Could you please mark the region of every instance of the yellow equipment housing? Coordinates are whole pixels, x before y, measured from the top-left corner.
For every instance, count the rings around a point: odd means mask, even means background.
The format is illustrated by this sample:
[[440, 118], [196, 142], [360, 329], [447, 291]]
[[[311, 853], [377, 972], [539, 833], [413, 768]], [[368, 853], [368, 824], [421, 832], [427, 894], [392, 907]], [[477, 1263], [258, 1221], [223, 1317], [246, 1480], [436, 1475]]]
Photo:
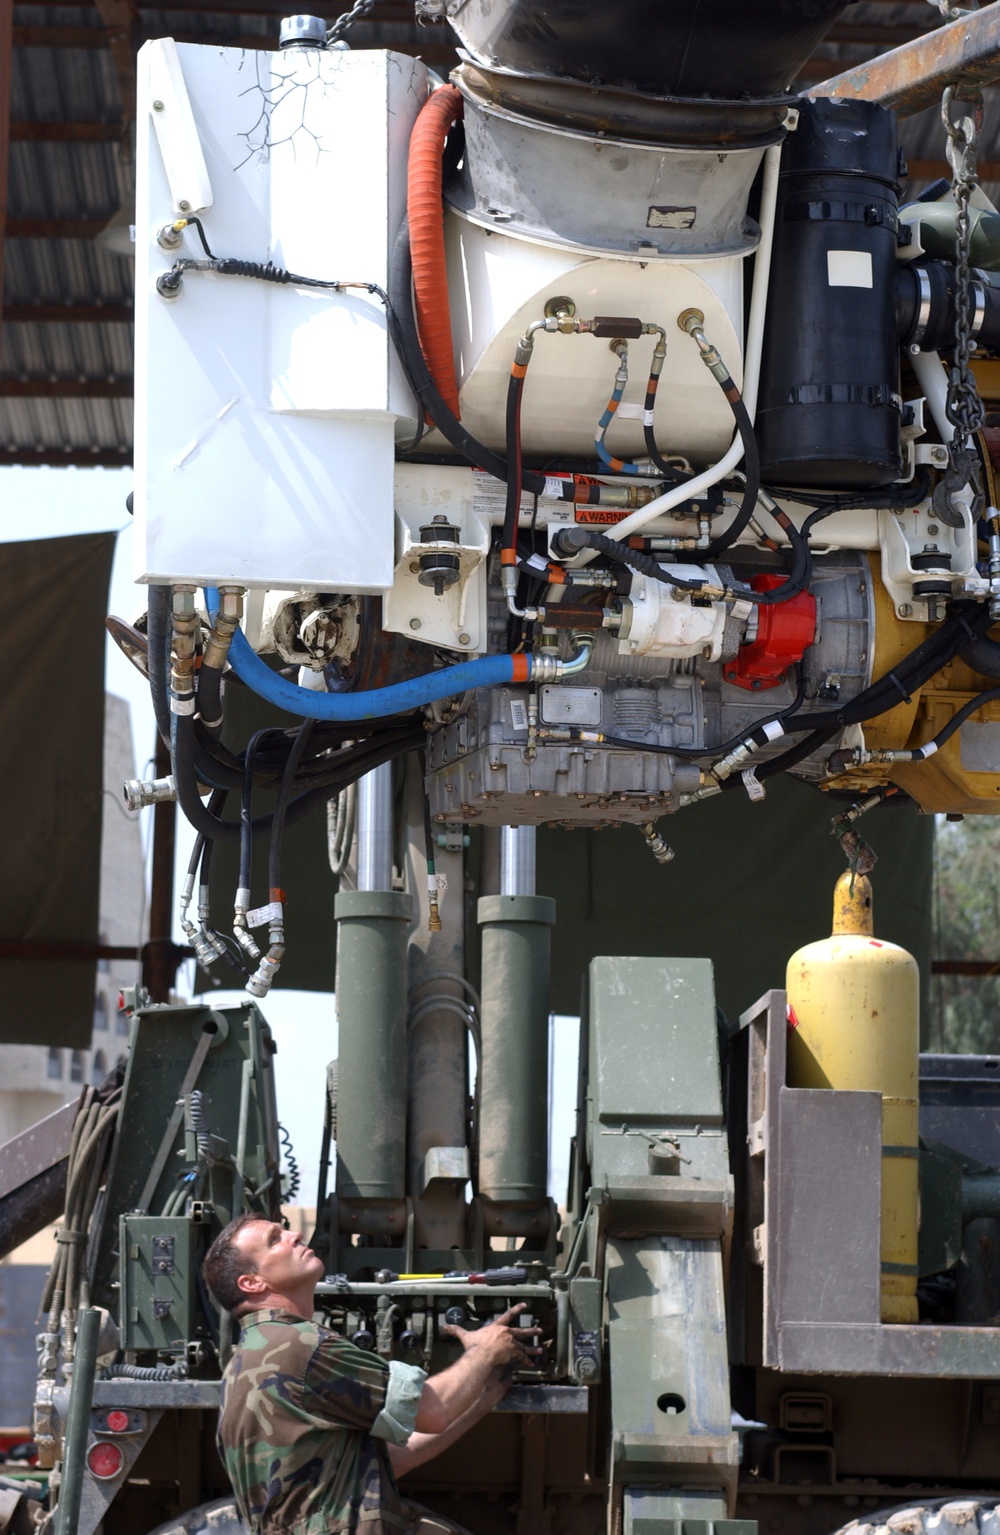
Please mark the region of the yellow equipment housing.
[[835, 888], [832, 937], [801, 947], [788, 961], [786, 982], [789, 1011], [788, 1077], [790, 1087], [880, 1092], [882, 1096], [881, 1269], [881, 1315], [883, 1322], [912, 1323], [918, 1320], [916, 1293], [919, 1208], [918, 1170], [919, 974], [916, 961], [905, 949], [873, 938], [871, 881], [847, 871]]

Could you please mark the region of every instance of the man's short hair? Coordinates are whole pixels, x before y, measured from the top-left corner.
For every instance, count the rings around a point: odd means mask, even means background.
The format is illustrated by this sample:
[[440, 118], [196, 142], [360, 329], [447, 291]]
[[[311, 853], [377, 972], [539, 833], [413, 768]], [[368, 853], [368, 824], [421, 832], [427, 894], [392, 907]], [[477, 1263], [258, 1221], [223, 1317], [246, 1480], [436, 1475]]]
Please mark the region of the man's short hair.
[[248, 1224], [267, 1221], [267, 1217], [251, 1213], [244, 1213], [229, 1222], [211, 1244], [202, 1265], [202, 1275], [209, 1290], [219, 1306], [236, 1317], [252, 1303], [239, 1287], [238, 1280], [242, 1275], [256, 1272], [256, 1265], [236, 1244], [235, 1238]]

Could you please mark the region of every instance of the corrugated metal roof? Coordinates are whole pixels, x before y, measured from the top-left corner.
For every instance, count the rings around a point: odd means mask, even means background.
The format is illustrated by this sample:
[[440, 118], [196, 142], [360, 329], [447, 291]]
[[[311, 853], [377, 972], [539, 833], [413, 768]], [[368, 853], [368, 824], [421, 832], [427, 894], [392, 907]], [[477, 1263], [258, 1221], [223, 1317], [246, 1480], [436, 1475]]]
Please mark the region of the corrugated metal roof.
[[[4, 292], [5, 319], [0, 357], [0, 461], [112, 462], [126, 459], [132, 447], [131, 402], [127, 396], [132, 370], [132, 328], [122, 310], [132, 303], [133, 261], [102, 248], [93, 235], [122, 209], [130, 210], [134, 194], [132, 133], [114, 134], [122, 113], [122, 90], [100, 16], [92, 6], [16, 5], [11, 112], [15, 125], [86, 125], [87, 140], [46, 142], [37, 129], [25, 127], [11, 145]], [[862, 62], [889, 47], [940, 24], [940, 13], [926, 0], [867, 0], [846, 9], [830, 41], [821, 45], [803, 76], [803, 86]], [[274, 42], [283, 8], [278, 0], [229, 0], [215, 0], [216, 9], [192, 0], [190, 4], [140, 12], [143, 35], [234, 43]], [[355, 46], [402, 47], [444, 68], [453, 37], [448, 27], [415, 27], [406, 0], [378, 0], [373, 19], [354, 29]], [[944, 162], [944, 135], [939, 114], [931, 110], [901, 124], [903, 152], [919, 169], [907, 190], [912, 196]], [[1000, 155], [1000, 92], [989, 92], [980, 158], [995, 165]], [[32, 318], [41, 306], [71, 306], [72, 319]], [[1000, 200], [1000, 179], [985, 189]], [[100, 305], [113, 307], [114, 319], [101, 317]], [[100, 124], [113, 136], [101, 140]]]

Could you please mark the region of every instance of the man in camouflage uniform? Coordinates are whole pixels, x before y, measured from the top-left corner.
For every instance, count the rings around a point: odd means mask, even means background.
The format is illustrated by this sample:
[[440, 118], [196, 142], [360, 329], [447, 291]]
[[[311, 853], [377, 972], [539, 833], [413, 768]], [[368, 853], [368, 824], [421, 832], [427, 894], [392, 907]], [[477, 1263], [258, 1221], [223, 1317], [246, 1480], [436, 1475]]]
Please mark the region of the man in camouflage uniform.
[[262, 1218], [243, 1216], [230, 1223], [214, 1242], [204, 1262], [204, 1278], [219, 1304], [240, 1322], [240, 1337], [225, 1371], [218, 1437], [220, 1450], [242, 1517], [254, 1535], [393, 1535], [412, 1527], [413, 1519], [399, 1495], [395, 1477], [429, 1459], [455, 1441], [503, 1396], [514, 1367], [529, 1360], [526, 1344], [534, 1329], [512, 1329], [521, 1306], [476, 1332], [449, 1329], [464, 1345], [461, 1359], [429, 1380], [422, 1369], [395, 1361], [388, 1363], [313, 1321], [315, 1289], [324, 1263], [295, 1233]]

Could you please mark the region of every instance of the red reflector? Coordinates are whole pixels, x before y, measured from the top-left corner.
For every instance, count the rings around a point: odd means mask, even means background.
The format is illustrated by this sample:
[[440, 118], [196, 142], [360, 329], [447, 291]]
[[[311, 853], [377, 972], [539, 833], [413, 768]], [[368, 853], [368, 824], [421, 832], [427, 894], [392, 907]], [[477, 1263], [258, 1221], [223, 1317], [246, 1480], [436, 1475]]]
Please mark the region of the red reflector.
[[90, 1447], [87, 1454], [87, 1465], [92, 1474], [99, 1479], [111, 1479], [120, 1473], [124, 1464], [124, 1456], [120, 1446], [110, 1442], [97, 1442]]
[[127, 1412], [120, 1410], [110, 1410], [107, 1415], [106, 1421], [108, 1431], [114, 1433], [125, 1433], [129, 1427], [129, 1417]]

